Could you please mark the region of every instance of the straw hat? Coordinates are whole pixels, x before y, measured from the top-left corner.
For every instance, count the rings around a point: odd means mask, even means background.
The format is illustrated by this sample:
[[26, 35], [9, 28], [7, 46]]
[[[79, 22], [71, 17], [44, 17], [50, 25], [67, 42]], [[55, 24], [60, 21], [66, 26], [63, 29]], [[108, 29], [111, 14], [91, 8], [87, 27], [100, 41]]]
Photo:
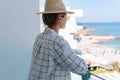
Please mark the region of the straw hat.
[[61, 1], [63, 0], [46, 0], [45, 5], [45, 10], [43, 12], [39, 12], [36, 14], [43, 14], [56, 13], [67, 13], [71, 14], [75, 13], [71, 11], [67, 11], [63, 2]]

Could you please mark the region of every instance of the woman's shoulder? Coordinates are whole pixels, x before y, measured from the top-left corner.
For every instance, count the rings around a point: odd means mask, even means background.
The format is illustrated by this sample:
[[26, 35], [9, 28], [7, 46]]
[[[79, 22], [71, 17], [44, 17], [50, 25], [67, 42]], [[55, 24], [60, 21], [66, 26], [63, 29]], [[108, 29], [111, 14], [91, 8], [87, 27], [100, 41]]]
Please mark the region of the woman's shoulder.
[[56, 38], [55, 42], [58, 44], [59, 44], [63, 45], [61, 44], [65, 45], [66, 44], [67, 46], [68, 42], [64, 39], [64, 37], [60, 35], [59, 34]]
[[65, 40], [63, 36], [59, 35], [56, 35], [56, 41], [64, 40], [63, 41]]

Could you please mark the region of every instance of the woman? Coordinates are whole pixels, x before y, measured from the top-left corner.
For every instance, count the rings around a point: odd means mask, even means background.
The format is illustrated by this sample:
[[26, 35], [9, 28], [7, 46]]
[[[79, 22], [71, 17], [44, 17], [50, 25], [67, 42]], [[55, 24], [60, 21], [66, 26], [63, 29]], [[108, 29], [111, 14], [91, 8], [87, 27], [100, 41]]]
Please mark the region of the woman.
[[77, 56], [76, 55], [67, 42], [63, 37], [58, 35], [59, 31], [61, 28], [65, 28], [66, 23], [67, 19], [67, 14], [71, 14], [74, 12], [66, 11], [66, 10], [64, 5], [62, 1], [63, 0], [46, 0], [45, 6], [45, 10], [39, 14], [43, 13], [42, 14], [43, 22], [47, 26], [44, 31], [45, 32], [40, 33], [36, 38], [33, 48], [32, 58], [32, 62], [30, 71], [29, 76], [29, 80], [71, 80], [70, 72], [77, 73], [75, 74], [81, 75], [86, 78], [85, 80], [87, 80], [87, 78], [85, 77], [89, 77], [87, 66], [83, 59]]

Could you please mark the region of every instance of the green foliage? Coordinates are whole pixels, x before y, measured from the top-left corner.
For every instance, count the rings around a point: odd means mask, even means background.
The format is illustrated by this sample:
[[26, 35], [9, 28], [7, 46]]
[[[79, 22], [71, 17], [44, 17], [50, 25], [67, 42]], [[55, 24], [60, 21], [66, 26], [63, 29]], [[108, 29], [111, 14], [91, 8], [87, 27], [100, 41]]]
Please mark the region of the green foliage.
[[110, 63], [110, 64], [112, 68], [112, 70], [119, 71], [120, 71], [120, 63], [117, 61], [113, 62]]

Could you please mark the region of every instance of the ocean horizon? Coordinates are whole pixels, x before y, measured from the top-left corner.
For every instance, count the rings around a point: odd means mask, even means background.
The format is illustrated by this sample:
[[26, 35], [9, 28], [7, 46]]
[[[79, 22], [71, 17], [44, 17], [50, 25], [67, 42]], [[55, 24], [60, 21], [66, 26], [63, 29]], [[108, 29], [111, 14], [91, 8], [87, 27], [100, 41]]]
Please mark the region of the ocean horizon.
[[[94, 22], [92, 23], [77, 23], [77, 25], [82, 25], [82, 26], [95, 29], [96, 30], [94, 30], [90, 32], [92, 35], [101, 36], [113, 36], [120, 37], [120, 22], [105, 22], [107, 23], [103, 22], [104, 23], [100, 22]], [[120, 44], [119, 46], [120, 42], [120, 38], [117, 39], [108, 41], [100, 43], [99, 44], [109, 47], [113, 48], [118, 49], [120, 50]]]

